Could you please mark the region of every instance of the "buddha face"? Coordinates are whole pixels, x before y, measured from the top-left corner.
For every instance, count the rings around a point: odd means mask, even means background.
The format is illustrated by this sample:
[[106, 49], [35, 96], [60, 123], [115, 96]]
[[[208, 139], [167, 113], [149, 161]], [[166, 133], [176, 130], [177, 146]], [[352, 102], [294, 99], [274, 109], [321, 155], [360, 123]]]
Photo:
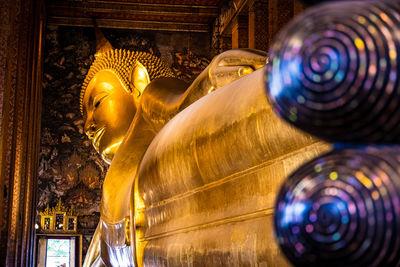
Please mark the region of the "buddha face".
[[88, 85], [83, 100], [83, 109], [85, 124], [85, 132], [92, 142], [94, 147], [106, 162], [110, 163], [113, 157], [126, 134], [133, 119], [136, 112], [136, 108], [134, 94], [130, 92], [113, 72], [106, 70], [102, 70], [95, 75]]

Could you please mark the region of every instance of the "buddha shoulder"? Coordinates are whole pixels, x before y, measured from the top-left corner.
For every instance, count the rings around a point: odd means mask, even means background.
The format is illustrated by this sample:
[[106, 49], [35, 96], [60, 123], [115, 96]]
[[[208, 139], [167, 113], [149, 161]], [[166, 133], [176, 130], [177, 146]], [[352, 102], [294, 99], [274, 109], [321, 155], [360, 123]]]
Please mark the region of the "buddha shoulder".
[[188, 87], [188, 84], [181, 80], [169, 77], [162, 77], [154, 80], [149, 83], [144, 91], [140, 101], [140, 107], [146, 120], [152, 123], [157, 130], [161, 129], [166, 122], [167, 122], [180, 111], [181, 104], [185, 96], [185, 92]]

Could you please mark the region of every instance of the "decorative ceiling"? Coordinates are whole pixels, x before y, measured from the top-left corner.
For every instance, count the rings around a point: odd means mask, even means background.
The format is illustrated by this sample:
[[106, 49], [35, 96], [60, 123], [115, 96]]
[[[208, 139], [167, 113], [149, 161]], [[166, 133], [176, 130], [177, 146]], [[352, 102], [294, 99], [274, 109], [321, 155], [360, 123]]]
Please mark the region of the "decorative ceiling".
[[210, 32], [214, 21], [221, 14], [221, 7], [228, 1], [224, 0], [148, 0], [140, 1], [118, 0], [46, 0], [46, 6], [47, 20], [48, 24], [62, 25], [67, 26], [81, 26], [86, 27], [93, 26], [92, 18], [95, 18], [99, 27], [150, 30], [173, 31], [200, 32]]

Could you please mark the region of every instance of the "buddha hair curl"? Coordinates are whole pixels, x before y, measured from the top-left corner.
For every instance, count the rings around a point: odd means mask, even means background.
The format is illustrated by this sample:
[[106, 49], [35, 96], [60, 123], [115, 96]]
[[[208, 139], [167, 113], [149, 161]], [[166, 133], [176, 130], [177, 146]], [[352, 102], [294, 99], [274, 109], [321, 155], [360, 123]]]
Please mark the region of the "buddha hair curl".
[[[150, 80], [162, 77], [174, 77], [174, 76], [170, 68], [163, 63], [160, 59], [152, 54], [145, 52], [132, 51], [124, 49], [113, 49], [96, 55], [96, 57], [90, 68], [81, 88], [80, 97], [80, 110], [83, 115], [83, 99], [88, 85], [95, 75], [102, 70], [107, 70], [111, 71], [118, 76], [124, 85], [132, 92], [135, 90], [131, 80], [131, 75], [137, 63], [138, 62], [145, 67], [149, 75]], [[138, 91], [138, 97], [142, 93]]]

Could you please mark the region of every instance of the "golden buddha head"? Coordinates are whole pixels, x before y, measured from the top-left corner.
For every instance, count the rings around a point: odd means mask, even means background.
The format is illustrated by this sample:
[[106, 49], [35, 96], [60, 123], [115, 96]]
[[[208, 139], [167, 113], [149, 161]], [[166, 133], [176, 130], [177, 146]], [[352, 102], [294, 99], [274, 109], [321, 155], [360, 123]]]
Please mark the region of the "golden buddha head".
[[108, 51], [96, 54], [96, 58], [89, 70], [82, 87], [80, 98], [80, 107], [85, 123], [85, 132], [91, 141], [96, 150], [106, 162], [110, 163], [129, 128], [136, 112], [140, 98], [147, 85], [154, 79], [162, 77], [173, 77], [171, 70], [159, 59], [152, 54], [119, 49], [112, 49]]

